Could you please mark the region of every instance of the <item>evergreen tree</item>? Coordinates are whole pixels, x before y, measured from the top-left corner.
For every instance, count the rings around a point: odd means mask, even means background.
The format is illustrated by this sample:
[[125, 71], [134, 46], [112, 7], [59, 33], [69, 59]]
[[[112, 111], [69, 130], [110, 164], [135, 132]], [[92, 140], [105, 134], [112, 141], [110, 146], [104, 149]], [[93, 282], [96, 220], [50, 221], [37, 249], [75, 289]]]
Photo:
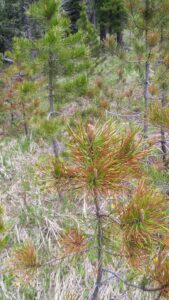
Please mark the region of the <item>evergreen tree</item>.
[[[149, 95], [150, 82], [151, 78], [150, 74], [151, 66], [157, 63], [158, 65], [159, 56], [157, 59], [157, 47], [159, 43], [160, 37], [161, 26], [168, 13], [168, 11], [165, 0], [162, 0], [159, 4], [159, 1], [152, 1], [148, 0], [142, 1], [127, 0], [127, 5], [129, 9], [130, 17], [130, 22], [132, 33], [132, 45], [134, 49], [136, 55], [136, 59], [138, 59], [138, 64], [135, 64], [136, 68], [139, 69], [141, 79], [144, 83], [144, 134], [147, 138], [148, 130], [148, 110], [150, 94]], [[165, 9], [163, 8], [165, 3]]]
[[101, 39], [104, 39], [107, 31], [109, 34], [115, 33], [117, 36], [117, 43], [122, 46], [123, 42], [122, 33], [127, 20], [127, 15], [125, 7], [124, 2], [123, 0], [103, 0], [105, 1], [98, 0], [96, 4], [97, 10], [98, 21], [100, 25], [100, 31]]
[[78, 29], [77, 26], [77, 22], [80, 16], [81, 9], [81, 5], [82, 1], [80, 0], [62, 0], [62, 7], [71, 21], [71, 24], [72, 32], [76, 33]]
[[[80, 94], [84, 92], [83, 91], [87, 82], [87, 74], [86, 72], [89, 66], [88, 56], [88, 52], [83, 42], [83, 37], [81, 32], [74, 34], [71, 33], [70, 26], [70, 22], [67, 17], [64, 17], [60, 11], [60, 3], [53, 0], [47, 2], [44, 0], [40, 0], [37, 4], [33, 4], [30, 8], [29, 12], [32, 17], [42, 22], [44, 34], [41, 38], [33, 42], [32, 46], [36, 49], [36, 53], [34, 63], [37, 67], [39, 72], [42, 71], [46, 78], [48, 83], [48, 97], [50, 105], [50, 114], [54, 114], [54, 100], [59, 97], [60, 93], [66, 91], [66, 93], [73, 92]], [[70, 79], [70, 74], [71, 76], [74, 79]]]
[[[37, 3], [33, 3], [29, 8], [28, 15], [38, 22], [41, 22], [41, 37], [37, 39], [31, 40], [24, 38], [14, 40], [14, 60], [18, 59], [23, 68], [32, 68], [32, 76], [39, 76], [43, 72], [44, 80], [44, 84], [45, 96], [47, 96], [49, 104], [49, 117], [57, 116], [56, 107], [64, 97], [68, 98], [68, 94], [72, 97], [83, 94], [87, 86], [87, 71], [90, 65], [89, 60], [89, 52], [83, 41], [83, 35], [81, 31], [75, 34], [71, 34], [71, 27], [69, 19], [63, 15], [59, 1], [51, 0], [47, 1], [45, 0], [41, 0]], [[54, 152], [56, 153], [56, 140], [53, 139]]]
[[78, 27], [78, 29], [82, 31], [84, 36], [84, 41], [87, 47], [88, 45], [90, 49], [92, 56], [97, 57], [97, 59], [100, 52], [100, 43], [99, 41], [97, 32], [93, 24], [89, 21], [87, 13], [87, 7], [84, 1], [81, 8], [81, 10], [80, 17], [77, 23]]
[[0, 1], [0, 52], [4, 52], [11, 47], [11, 42], [13, 37], [15, 36], [19, 36], [21, 33], [21, 17], [20, 2], [19, 0], [15, 0], [11, 2], [10, 0], [6, 0], [4, 1]]

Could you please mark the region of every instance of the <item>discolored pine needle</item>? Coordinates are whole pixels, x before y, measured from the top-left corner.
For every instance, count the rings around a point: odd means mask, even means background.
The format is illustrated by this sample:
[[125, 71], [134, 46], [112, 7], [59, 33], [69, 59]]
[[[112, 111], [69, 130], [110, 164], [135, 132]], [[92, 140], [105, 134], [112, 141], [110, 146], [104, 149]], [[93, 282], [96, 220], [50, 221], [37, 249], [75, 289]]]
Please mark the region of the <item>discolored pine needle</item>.
[[[122, 211], [119, 207], [120, 220], [123, 237], [124, 250], [128, 253], [131, 263], [137, 265], [137, 259], [142, 263], [144, 259], [146, 259], [148, 254], [150, 254], [154, 246], [160, 244], [164, 244], [164, 237], [169, 234], [169, 226], [168, 213], [167, 211], [168, 207], [168, 203], [167, 199], [152, 187], [147, 187], [143, 180], [141, 180], [132, 198], [128, 203], [123, 206]], [[142, 258], [140, 261], [140, 256]]]
[[31, 281], [37, 270], [37, 269], [40, 265], [38, 259], [36, 250], [34, 246], [31, 242], [26, 242], [17, 249], [13, 251], [9, 263], [9, 268], [12, 273], [21, 281], [28, 283]]
[[82, 194], [89, 195], [93, 195], [93, 191], [97, 191], [98, 195], [106, 196], [126, 189], [126, 182], [131, 178], [140, 176], [143, 174], [140, 163], [148, 154], [148, 150], [143, 149], [142, 140], [137, 138], [137, 132], [134, 130], [126, 132], [118, 132], [116, 125], [110, 121], [108, 121], [103, 124], [98, 122], [95, 125], [90, 123], [86, 125], [79, 124], [73, 129], [69, 129], [70, 140], [68, 150], [69, 156], [69, 160], [63, 162], [53, 161], [53, 169], [55, 173], [53, 171], [49, 174], [53, 179], [53, 183], [55, 183], [55, 187], [63, 191], [73, 190]]
[[79, 254], [81, 253], [87, 249], [87, 243], [85, 239], [83, 234], [76, 229], [75, 228], [71, 228], [73, 229], [70, 229], [65, 233], [62, 235], [59, 241], [60, 248], [64, 254], [68, 255], [71, 254]]

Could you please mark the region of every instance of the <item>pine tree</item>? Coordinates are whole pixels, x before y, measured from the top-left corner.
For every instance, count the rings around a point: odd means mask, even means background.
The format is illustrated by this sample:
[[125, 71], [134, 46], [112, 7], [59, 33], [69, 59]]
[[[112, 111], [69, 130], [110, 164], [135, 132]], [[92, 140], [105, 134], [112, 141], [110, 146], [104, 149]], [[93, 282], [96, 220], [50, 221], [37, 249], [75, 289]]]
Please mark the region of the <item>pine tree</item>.
[[[69, 94], [72, 98], [76, 95], [81, 95], [85, 92], [87, 85], [87, 71], [90, 66], [89, 59], [89, 52], [83, 41], [83, 35], [81, 31], [75, 34], [71, 34], [71, 27], [69, 19], [65, 17], [61, 9], [60, 2], [53, 0], [48, 1], [44, 0], [40, 0], [40, 1], [31, 5], [28, 12], [28, 15], [38, 22], [41, 29], [41, 35], [38, 39], [30, 40], [26, 38], [15, 39], [14, 42], [13, 52], [14, 60], [19, 62], [23, 69], [30, 68], [33, 77], [37, 77], [42, 73], [44, 77], [44, 85], [45, 95], [48, 99], [49, 107], [49, 112], [48, 117], [53, 117], [59, 114], [55, 109], [64, 97], [68, 98]], [[55, 154], [56, 154], [57, 141], [52, 137]]]
[[111, 34], [114, 33], [117, 35], [117, 42], [120, 47], [123, 43], [122, 33], [127, 20], [127, 15], [125, 7], [123, 0], [110, 0], [102, 1], [98, 0], [96, 4], [97, 10], [98, 19], [100, 24], [101, 30], [100, 28], [101, 39], [105, 38], [105, 33], [107, 32]]
[[[68, 92], [72, 90], [82, 94], [87, 82], [86, 71], [89, 65], [88, 60], [88, 52], [83, 42], [83, 38], [81, 32], [75, 34], [71, 34], [70, 29], [70, 21], [60, 13], [60, 5], [58, 1], [50, 0], [47, 4], [45, 0], [42, 0], [31, 6], [29, 11], [31, 16], [42, 21], [44, 33], [41, 38], [33, 42], [33, 47], [37, 50], [35, 59], [35, 63], [41, 72], [42, 70], [47, 79], [48, 85], [48, 97], [50, 105], [50, 113], [54, 114], [54, 98], [59, 95], [59, 88], [62, 92], [64, 88]], [[70, 74], [74, 78], [70, 81]], [[69, 51], [66, 50], [69, 46]], [[76, 89], [77, 86], [78, 92]]]
[[[141, 165], [141, 161], [148, 155], [149, 151], [137, 136], [137, 132], [135, 129], [131, 130], [118, 131], [116, 125], [111, 121], [107, 121], [103, 124], [91, 122], [84, 124], [77, 123], [74, 128], [69, 128], [68, 130], [70, 137], [68, 144], [68, 149], [69, 156], [64, 157], [63, 155], [56, 160], [50, 157], [46, 158], [41, 167], [44, 182], [50, 178], [50, 188], [57, 189], [63, 192], [68, 192], [73, 191], [75, 199], [79, 199], [79, 195], [84, 197], [91, 213], [94, 211], [95, 216], [85, 218], [88, 227], [93, 228], [93, 232], [89, 239], [83, 232], [71, 227], [60, 238], [59, 243], [64, 251], [64, 255], [73, 255], [79, 257], [79, 254], [85, 253], [86, 256], [90, 255], [90, 247], [97, 250], [95, 261], [97, 261], [96, 280], [93, 291], [90, 291], [90, 300], [98, 300], [102, 286], [111, 280], [109, 277], [103, 280], [103, 273], [113, 274], [112, 278], [123, 281], [116, 271], [107, 269], [104, 265], [106, 265], [107, 261], [112, 262], [113, 251], [116, 241], [121, 244], [121, 249], [117, 248], [127, 262], [131, 269], [137, 268], [137, 274], [144, 271], [144, 278], [145, 282], [137, 285], [125, 280], [125, 284], [138, 289], [152, 293], [160, 291], [164, 294], [169, 291], [166, 265], [162, 263], [161, 259], [162, 251], [167, 253], [168, 237], [168, 219], [167, 198], [156, 190], [150, 184], [144, 177], [144, 171]], [[164, 282], [161, 282], [156, 262], [160, 261], [160, 268], [163, 273]], [[130, 184], [134, 178], [137, 180], [137, 187], [133, 190]], [[152, 287], [147, 287], [149, 280], [152, 282]], [[164, 260], [168, 266], [168, 262], [163, 255]], [[111, 209], [108, 208], [111, 202]], [[109, 200], [113, 198], [113, 203]]]
[[[34, 83], [30, 75], [30, 69], [24, 69], [22, 65], [21, 65], [15, 61], [15, 63], [9, 67], [4, 71], [3, 76], [4, 90], [2, 100], [3, 98], [3, 104], [5, 108], [6, 113], [10, 115], [10, 121], [11, 129], [16, 126], [16, 130], [23, 127], [26, 137], [28, 137], [30, 133], [30, 126], [31, 120], [34, 115], [38, 116], [40, 103], [36, 93], [37, 87], [37, 83]], [[12, 56], [15, 58], [16, 60], [16, 56]], [[7, 121], [9, 117], [6, 117]], [[12, 53], [9, 54], [12, 55]]]
[[11, 48], [11, 44], [13, 36], [17, 36], [21, 35], [21, 23], [22, 25], [21, 19], [20, 2], [19, 0], [15, 0], [11, 2], [10, 0], [5, 0], [7, 1], [0, 1], [0, 52], [4, 53], [6, 50]]
[[71, 22], [71, 28], [73, 33], [77, 32], [78, 30], [77, 22], [80, 16], [81, 8], [81, 1], [77, 0], [62, 0], [62, 7], [64, 11], [65, 11], [67, 16], [70, 18]]
[[130, 17], [130, 23], [132, 31], [132, 37], [134, 50], [136, 54], [136, 59], [138, 59], [138, 64], [136, 64], [136, 68], [139, 69], [140, 74], [141, 78], [144, 82], [144, 134], [147, 138], [148, 130], [148, 110], [150, 94], [149, 93], [149, 88], [151, 92], [150, 82], [151, 78], [150, 73], [151, 67], [158, 62], [159, 56], [157, 59], [157, 47], [159, 43], [160, 37], [161, 26], [163, 21], [166, 17], [167, 11], [163, 9], [164, 4], [165, 0], [160, 2], [147, 0], [143, 1], [126, 0], [129, 9]]
[[86, 2], [83, 2], [79, 19], [77, 23], [78, 27], [78, 30], [81, 30], [83, 33], [84, 37], [84, 41], [87, 47], [88, 46], [90, 48], [91, 54], [94, 57], [98, 58], [100, 51], [100, 45], [98, 37], [98, 34], [95, 27], [94, 26], [89, 20], [87, 14], [87, 7], [85, 3]]

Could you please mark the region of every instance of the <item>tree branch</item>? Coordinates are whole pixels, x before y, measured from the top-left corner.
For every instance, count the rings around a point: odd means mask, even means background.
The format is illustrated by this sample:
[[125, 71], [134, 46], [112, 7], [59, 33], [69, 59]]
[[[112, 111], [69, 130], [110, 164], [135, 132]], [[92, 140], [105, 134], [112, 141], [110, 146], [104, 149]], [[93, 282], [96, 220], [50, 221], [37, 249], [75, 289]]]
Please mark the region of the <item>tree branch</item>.
[[169, 287], [169, 284], [166, 284], [155, 288], [151, 287], [144, 287], [131, 283], [126, 280], [122, 278], [116, 273], [114, 271], [106, 270], [108, 269], [104, 269], [101, 271], [106, 272], [112, 274], [112, 276], [106, 280], [101, 283], [101, 285], [104, 285], [106, 282], [114, 277], [116, 278], [125, 284], [126, 286], [135, 288], [141, 290], [145, 292], [152, 292], [161, 291], [168, 287]]

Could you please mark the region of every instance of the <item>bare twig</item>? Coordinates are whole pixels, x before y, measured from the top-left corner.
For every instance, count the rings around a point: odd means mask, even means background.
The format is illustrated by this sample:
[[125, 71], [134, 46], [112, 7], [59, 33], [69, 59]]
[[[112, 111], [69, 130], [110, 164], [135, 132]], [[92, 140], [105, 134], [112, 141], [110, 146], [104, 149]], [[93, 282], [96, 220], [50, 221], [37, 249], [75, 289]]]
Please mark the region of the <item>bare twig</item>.
[[125, 284], [126, 286], [135, 288], [141, 290], [145, 292], [154, 292], [161, 291], [168, 287], [169, 287], [169, 284], [166, 284], [155, 288], [151, 287], [144, 287], [131, 283], [126, 280], [122, 278], [116, 273], [113, 271], [105, 269], [101, 270], [104, 272], [106, 272], [111, 274], [113, 275], [106, 280], [101, 283], [101, 285], [107, 284], [105, 283], [114, 277], [116, 278]]

